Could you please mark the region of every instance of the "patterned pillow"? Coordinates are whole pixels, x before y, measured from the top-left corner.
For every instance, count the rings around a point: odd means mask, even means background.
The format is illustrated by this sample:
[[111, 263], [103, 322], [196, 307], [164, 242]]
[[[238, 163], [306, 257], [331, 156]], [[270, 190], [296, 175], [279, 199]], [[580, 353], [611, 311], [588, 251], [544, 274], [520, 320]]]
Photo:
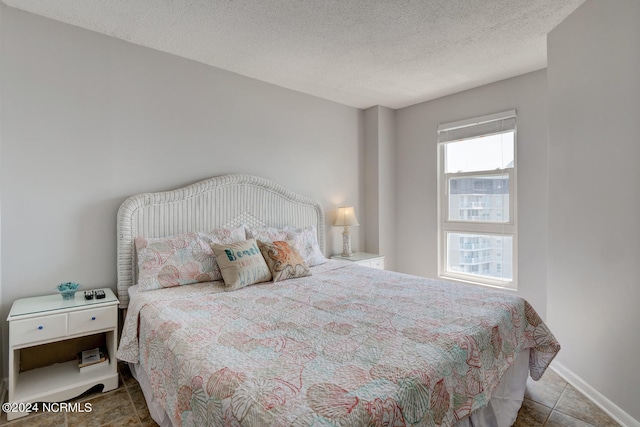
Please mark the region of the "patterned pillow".
[[265, 242], [282, 241], [288, 240], [289, 233], [288, 233], [283, 229], [279, 229], [274, 227], [254, 228], [247, 227], [246, 232], [247, 239], [252, 238]]
[[213, 243], [232, 243], [246, 240], [246, 225], [241, 225], [233, 228], [223, 228], [215, 229], [209, 232], [202, 232], [198, 233], [208, 244]]
[[263, 242], [288, 241], [296, 249], [306, 262], [308, 266], [314, 266], [324, 263], [326, 260], [320, 249], [317, 238], [317, 232], [315, 226], [301, 228], [287, 227], [280, 229], [272, 227], [255, 229], [247, 228], [247, 238], [254, 238]]
[[283, 241], [267, 242], [257, 241], [258, 246], [266, 262], [273, 277], [273, 282], [294, 278], [307, 276], [311, 275], [309, 268], [296, 249]]
[[226, 290], [236, 290], [252, 284], [272, 280], [272, 275], [258, 247], [255, 239], [249, 239], [245, 241], [227, 244], [226, 245], [212, 244], [211, 247], [215, 254], [222, 273]]
[[326, 259], [320, 249], [317, 237], [317, 231], [315, 225], [302, 228], [286, 227], [285, 230], [289, 235], [288, 241], [293, 241], [293, 245], [298, 251], [305, 261], [310, 267], [325, 263]]
[[152, 238], [136, 237], [135, 244], [138, 266], [138, 277], [139, 291], [143, 291], [223, 279], [210, 243], [229, 243], [245, 240], [245, 230], [243, 226], [232, 229], [219, 229], [206, 233], [189, 233], [161, 238]]

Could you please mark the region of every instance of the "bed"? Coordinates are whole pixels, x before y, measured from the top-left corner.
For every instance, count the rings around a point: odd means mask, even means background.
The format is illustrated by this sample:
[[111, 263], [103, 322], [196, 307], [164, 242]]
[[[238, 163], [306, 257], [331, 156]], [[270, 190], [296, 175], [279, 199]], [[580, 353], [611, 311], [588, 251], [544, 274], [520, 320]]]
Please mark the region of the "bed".
[[[118, 297], [126, 314], [117, 357], [129, 363], [144, 392], [152, 416], [159, 425], [190, 426], [457, 426], [511, 426], [522, 402], [527, 377], [540, 378], [561, 347], [529, 303], [509, 293], [369, 268], [338, 260], [317, 259], [317, 251], [325, 254], [324, 212], [318, 203], [265, 179], [240, 173], [211, 178], [177, 190], [132, 196], [123, 203], [118, 214]], [[223, 241], [243, 229], [246, 237], [265, 237], [265, 229], [288, 236], [287, 242], [306, 257], [307, 244], [314, 247], [308, 272], [278, 281], [268, 281], [232, 289], [216, 275], [189, 274], [201, 280], [187, 285], [176, 281], [180, 272], [195, 270], [190, 266], [151, 282], [146, 278], [145, 265], [165, 263], [162, 250], [149, 257], [146, 244], [181, 235], [209, 236], [220, 230]], [[225, 272], [223, 251], [216, 257]], [[306, 235], [301, 243], [290, 236]], [[224, 245], [247, 245], [247, 240]]]

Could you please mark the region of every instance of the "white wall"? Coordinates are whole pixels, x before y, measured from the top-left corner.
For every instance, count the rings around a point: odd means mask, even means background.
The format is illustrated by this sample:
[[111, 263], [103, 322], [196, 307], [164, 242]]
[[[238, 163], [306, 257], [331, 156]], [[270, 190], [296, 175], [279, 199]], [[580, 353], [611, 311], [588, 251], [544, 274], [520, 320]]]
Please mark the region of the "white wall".
[[[172, 189], [215, 175], [234, 172], [250, 173], [270, 179], [304, 195], [318, 199], [326, 210], [328, 226], [335, 218], [335, 207], [347, 201], [363, 212], [360, 202], [362, 191], [360, 154], [362, 147], [362, 111], [241, 76], [2, 6], [2, 35], [0, 81], [2, 89], [0, 126], [1, 170], [2, 319], [6, 318], [11, 303], [17, 298], [54, 292], [55, 285], [63, 281], [78, 281], [86, 287], [116, 287], [116, 213], [121, 201], [134, 193]], [[340, 229], [327, 226], [327, 254], [341, 252]], [[353, 239], [362, 248], [362, 234], [356, 228]], [[3, 343], [6, 350], [6, 323]]]
[[517, 109], [517, 168], [519, 261], [518, 294], [528, 300], [543, 318], [546, 314], [547, 210], [547, 90], [545, 69], [517, 77], [402, 109], [396, 112], [397, 130], [396, 174], [397, 178], [397, 253], [396, 266], [398, 271], [429, 277], [437, 277], [437, 124], [460, 120], [513, 109]]
[[640, 317], [637, 313], [640, 300], [640, 223], [638, 217], [640, 209], [640, 4], [637, 0], [618, 0], [611, 2], [587, 0], [582, 6], [548, 35], [548, 73], [550, 116], [548, 318], [550, 326], [563, 346], [556, 360], [577, 377], [636, 420], [635, 425], [640, 426], [640, 370], [636, 364], [640, 348]]
[[378, 143], [379, 160], [378, 158], [379, 184], [378, 189], [380, 196], [378, 207], [380, 222], [379, 244], [377, 253], [385, 254], [385, 269], [396, 270], [396, 258], [397, 254], [396, 239], [396, 207], [397, 203], [396, 196], [396, 147], [397, 143], [396, 138], [397, 131], [396, 124], [396, 111], [385, 107], [379, 107], [378, 122], [379, 122]]
[[[378, 168], [379, 156], [379, 152], [378, 148], [379, 142], [379, 106], [375, 106], [363, 111], [363, 144], [362, 159], [365, 166], [363, 168], [364, 210], [368, 213], [366, 222], [360, 226], [365, 237], [364, 246], [353, 250], [368, 251], [374, 253], [379, 253], [380, 227], [380, 217], [378, 208], [380, 199], [379, 188], [379, 172]], [[363, 213], [356, 212], [356, 216]]]
[[363, 165], [364, 177], [363, 182], [366, 219], [363, 230], [365, 238], [363, 251], [378, 254], [385, 255], [385, 269], [395, 270], [396, 243], [395, 236], [396, 185], [395, 176], [396, 128], [395, 110], [380, 106], [374, 106], [364, 111], [363, 124], [364, 134]]

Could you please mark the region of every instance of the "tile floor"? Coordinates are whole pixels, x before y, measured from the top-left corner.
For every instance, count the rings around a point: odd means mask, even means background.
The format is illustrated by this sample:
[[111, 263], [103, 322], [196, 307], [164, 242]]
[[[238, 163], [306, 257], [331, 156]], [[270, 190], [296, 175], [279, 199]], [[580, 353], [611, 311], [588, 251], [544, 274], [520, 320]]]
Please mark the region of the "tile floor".
[[524, 402], [514, 426], [515, 427], [543, 426], [548, 427], [618, 427], [619, 425], [604, 412], [564, 380], [549, 368], [538, 382], [528, 379]]
[[102, 393], [98, 391], [89, 391], [71, 402], [91, 403], [92, 412], [46, 413], [42, 414], [34, 413], [24, 417], [8, 422], [4, 411], [0, 418], [0, 426], [5, 427], [150, 427], [158, 425], [151, 419], [143, 394], [138, 383], [131, 375], [127, 365], [119, 362], [118, 366], [120, 374], [120, 384], [117, 389], [106, 393]]
[[[73, 401], [92, 403], [92, 413], [51, 413], [39, 414], [35, 413], [8, 423], [4, 412], [0, 418], [0, 426], [15, 427], [121, 427], [128, 426], [144, 427], [158, 426], [150, 417], [142, 392], [136, 380], [132, 378], [127, 366], [119, 363], [121, 380], [119, 389], [106, 393], [89, 392]], [[618, 427], [617, 423], [560, 377], [553, 370], [548, 370], [539, 382], [528, 381], [523, 406], [513, 427]]]

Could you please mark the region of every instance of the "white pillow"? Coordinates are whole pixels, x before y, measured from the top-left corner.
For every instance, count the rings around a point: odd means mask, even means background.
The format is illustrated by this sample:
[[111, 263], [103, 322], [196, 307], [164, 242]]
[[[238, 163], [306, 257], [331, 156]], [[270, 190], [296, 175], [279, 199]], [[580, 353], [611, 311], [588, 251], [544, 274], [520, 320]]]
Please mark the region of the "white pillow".
[[321, 264], [327, 261], [319, 247], [319, 244], [317, 238], [317, 231], [315, 226], [307, 226], [309, 227], [300, 228], [286, 227], [284, 230], [291, 234], [289, 240], [297, 250], [309, 266], [313, 266]]
[[274, 227], [256, 228], [246, 228], [247, 238], [252, 238], [266, 242], [283, 241], [288, 241], [299, 253], [309, 267], [324, 263], [326, 260], [320, 249], [317, 238], [317, 231], [315, 226], [310, 226], [302, 228], [287, 227], [280, 229]]

